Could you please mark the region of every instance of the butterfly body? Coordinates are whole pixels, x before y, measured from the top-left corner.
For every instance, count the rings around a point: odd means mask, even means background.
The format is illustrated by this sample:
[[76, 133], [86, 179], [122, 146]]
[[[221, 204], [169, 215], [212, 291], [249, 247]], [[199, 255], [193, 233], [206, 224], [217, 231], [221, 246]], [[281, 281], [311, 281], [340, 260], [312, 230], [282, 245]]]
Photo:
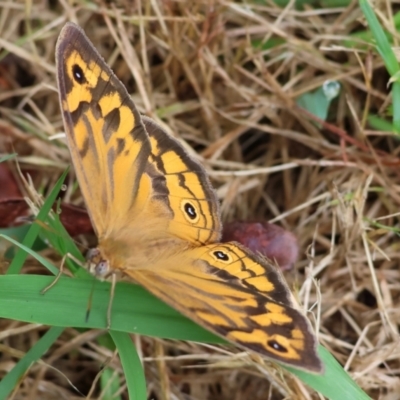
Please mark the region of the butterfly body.
[[89, 269], [97, 276], [103, 278], [115, 273], [122, 274], [143, 286], [153, 294], [209, 330], [242, 347], [295, 367], [319, 373], [324, 369], [316, 351], [316, 340], [309, 322], [295, 307], [289, 289], [278, 269], [267, 260], [236, 243], [219, 243], [222, 230], [218, 202], [203, 166], [184, 150], [180, 143], [149, 118], [140, 115], [125, 88], [101, 57], [80, 28], [70, 23], [63, 28], [58, 41], [56, 53], [58, 81], [61, 105], [68, 143], [77, 176], [99, 243], [97, 248], [89, 254]]

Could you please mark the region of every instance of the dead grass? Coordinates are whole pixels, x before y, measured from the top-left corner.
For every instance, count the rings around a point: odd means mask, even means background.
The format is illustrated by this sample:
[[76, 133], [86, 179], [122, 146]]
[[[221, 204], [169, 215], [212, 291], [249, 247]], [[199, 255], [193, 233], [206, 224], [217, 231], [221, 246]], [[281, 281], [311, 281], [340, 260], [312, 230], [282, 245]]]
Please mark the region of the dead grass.
[[[306, 309], [312, 309], [319, 328], [321, 341], [345, 367], [360, 386], [374, 398], [389, 400], [400, 398], [400, 353], [398, 329], [400, 321], [400, 291], [398, 213], [400, 200], [399, 151], [398, 140], [389, 133], [376, 131], [367, 123], [366, 115], [386, 112], [390, 101], [387, 85], [388, 76], [379, 57], [352, 34], [363, 29], [362, 15], [355, 1], [345, 8], [296, 10], [292, 4], [281, 10], [269, 2], [198, 1], [189, 3], [176, 1], [133, 2], [122, 0], [114, 2], [40, 2], [0, 2], [0, 150], [11, 144], [18, 153], [21, 167], [31, 173], [36, 187], [49, 187], [70, 162], [69, 152], [62, 141], [48, 139], [63, 130], [55, 83], [54, 49], [59, 30], [67, 20], [78, 22], [126, 86], [140, 110], [155, 119], [203, 158], [221, 200], [224, 220], [270, 220], [297, 234], [301, 256], [295, 270], [286, 274], [289, 283], [299, 288], [297, 295]], [[151, 399], [310, 399], [319, 397], [292, 376], [279, 374], [271, 368], [261, 369], [223, 351], [189, 343], [179, 343], [136, 337], [136, 343], [143, 357]], [[23, 378], [14, 399], [81, 398], [72, 385], [86, 395], [105, 359], [117, 372], [122, 373], [117, 357], [96, 342], [97, 332], [66, 329], [53, 351]], [[46, 328], [2, 319], [0, 374], [5, 374], [32, 345]], [[342, 86], [341, 94], [332, 104], [327, 122], [317, 127], [308, 113], [296, 106], [295, 98], [321, 86], [325, 80], [338, 80]], [[64, 200], [76, 202], [78, 197], [69, 189]], [[355, 41], [353, 50], [347, 43]]]

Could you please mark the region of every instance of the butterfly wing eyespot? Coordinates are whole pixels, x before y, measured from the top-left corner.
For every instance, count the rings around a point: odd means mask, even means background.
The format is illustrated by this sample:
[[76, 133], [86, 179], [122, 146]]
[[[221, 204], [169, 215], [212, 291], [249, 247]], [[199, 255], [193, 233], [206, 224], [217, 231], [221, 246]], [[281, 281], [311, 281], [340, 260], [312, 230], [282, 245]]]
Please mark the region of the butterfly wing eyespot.
[[181, 203], [181, 208], [182, 212], [187, 220], [188, 220], [190, 224], [194, 224], [198, 222], [200, 217], [194, 204], [191, 202], [187, 200], [183, 200]]
[[82, 69], [78, 64], [74, 64], [72, 67], [72, 76], [75, 81], [76, 82], [81, 85], [87, 82], [85, 78], [84, 73]]
[[56, 50], [57, 74], [61, 106], [68, 144], [78, 181], [99, 241], [98, 248], [87, 253], [90, 272], [102, 279], [120, 270], [170, 305], [205, 328], [244, 348], [292, 366], [312, 372], [322, 373], [323, 367], [316, 350], [317, 341], [309, 322], [303, 314], [295, 308], [287, 285], [273, 265], [236, 243], [218, 243], [221, 235], [221, 225], [218, 199], [205, 170], [197, 160], [187, 153], [180, 143], [152, 120], [141, 116], [126, 89], [107, 65], [81, 29], [72, 23], [67, 23], [59, 37]]
[[279, 343], [275, 340], [268, 340], [267, 343], [268, 346], [272, 349], [278, 352], [283, 353], [288, 353], [288, 348], [283, 345]]
[[229, 263], [231, 262], [231, 258], [230, 258], [229, 254], [221, 250], [214, 250], [211, 252], [210, 253], [215, 259], [216, 260], [220, 262]]

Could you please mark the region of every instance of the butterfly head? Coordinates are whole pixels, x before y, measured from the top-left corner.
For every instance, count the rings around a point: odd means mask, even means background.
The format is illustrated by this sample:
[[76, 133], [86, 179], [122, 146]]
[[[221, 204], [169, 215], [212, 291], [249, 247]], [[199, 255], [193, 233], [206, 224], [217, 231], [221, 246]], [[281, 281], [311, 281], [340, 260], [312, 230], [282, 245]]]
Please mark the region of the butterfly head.
[[109, 260], [104, 257], [101, 252], [98, 248], [93, 248], [88, 251], [86, 255], [88, 266], [89, 272], [100, 279], [106, 278], [110, 273], [110, 265]]

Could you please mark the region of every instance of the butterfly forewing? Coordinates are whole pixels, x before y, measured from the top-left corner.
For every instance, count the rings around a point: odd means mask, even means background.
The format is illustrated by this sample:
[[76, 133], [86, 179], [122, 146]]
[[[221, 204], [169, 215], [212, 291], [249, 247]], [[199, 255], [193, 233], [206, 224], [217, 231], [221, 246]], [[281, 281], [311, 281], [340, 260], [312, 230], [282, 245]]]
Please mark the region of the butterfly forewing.
[[140, 116], [125, 88], [104, 61], [79, 27], [70, 23], [63, 28], [58, 41], [56, 53], [57, 73], [61, 105], [68, 141], [78, 180], [96, 231], [100, 237], [110, 235], [125, 225], [127, 212], [133, 208], [139, 213], [150, 194], [150, 183], [144, 172], [150, 152], [150, 142]]

